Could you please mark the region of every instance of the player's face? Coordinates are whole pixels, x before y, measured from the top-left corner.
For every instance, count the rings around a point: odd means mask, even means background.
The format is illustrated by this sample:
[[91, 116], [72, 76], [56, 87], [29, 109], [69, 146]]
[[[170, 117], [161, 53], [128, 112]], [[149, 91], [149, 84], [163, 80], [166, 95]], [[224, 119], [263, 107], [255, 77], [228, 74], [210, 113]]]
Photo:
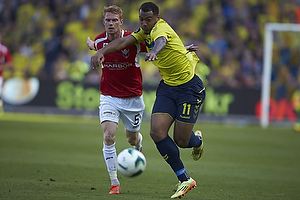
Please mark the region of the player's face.
[[139, 13], [139, 19], [141, 26], [141, 27], [143, 30], [145, 34], [150, 34], [151, 31], [154, 26], [159, 19], [160, 18], [159, 15], [154, 15], [152, 11], [146, 12], [144, 12], [140, 10]]
[[114, 13], [107, 12], [105, 15], [105, 17], [103, 21], [105, 27], [105, 31], [106, 30], [108, 34], [114, 34], [119, 32], [121, 28], [121, 26], [123, 23], [123, 21], [118, 14], [114, 14]]

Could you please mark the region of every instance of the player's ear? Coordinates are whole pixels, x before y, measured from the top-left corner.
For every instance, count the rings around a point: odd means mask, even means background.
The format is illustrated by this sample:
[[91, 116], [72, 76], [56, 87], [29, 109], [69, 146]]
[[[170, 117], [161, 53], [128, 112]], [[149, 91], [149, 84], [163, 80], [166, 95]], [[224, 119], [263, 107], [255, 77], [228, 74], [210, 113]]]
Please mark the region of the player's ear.
[[160, 17], [159, 13], [156, 17], [156, 22], [159, 21]]
[[120, 19], [120, 24], [123, 25], [123, 19]]

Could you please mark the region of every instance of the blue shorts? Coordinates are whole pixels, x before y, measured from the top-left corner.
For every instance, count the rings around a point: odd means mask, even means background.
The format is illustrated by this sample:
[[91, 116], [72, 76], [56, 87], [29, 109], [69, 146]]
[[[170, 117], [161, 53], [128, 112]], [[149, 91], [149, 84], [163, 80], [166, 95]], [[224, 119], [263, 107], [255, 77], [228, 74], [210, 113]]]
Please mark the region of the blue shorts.
[[156, 99], [153, 107], [152, 114], [164, 113], [169, 115], [173, 120], [177, 120], [186, 123], [190, 123], [194, 124], [197, 120], [199, 114], [200, 108], [205, 99], [205, 88], [200, 78], [196, 74], [190, 81], [181, 85], [177, 86], [170, 86], [166, 84], [162, 80], [159, 85], [156, 92]]

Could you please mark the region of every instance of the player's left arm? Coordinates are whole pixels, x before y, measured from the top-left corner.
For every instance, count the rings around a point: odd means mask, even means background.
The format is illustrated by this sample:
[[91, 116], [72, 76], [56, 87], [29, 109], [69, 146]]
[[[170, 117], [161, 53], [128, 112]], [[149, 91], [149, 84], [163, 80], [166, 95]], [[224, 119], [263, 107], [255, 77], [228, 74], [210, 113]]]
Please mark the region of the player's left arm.
[[151, 61], [159, 59], [157, 57], [157, 55], [166, 47], [167, 41], [167, 39], [163, 36], [159, 37], [155, 40], [155, 42], [154, 46], [145, 56], [145, 61]]
[[110, 42], [109, 44], [102, 48], [97, 51], [91, 58], [91, 63], [92, 69], [97, 69], [104, 60], [104, 55], [106, 55], [106, 54], [118, 51], [126, 47], [127, 46], [138, 43], [134, 36], [130, 35], [124, 37], [118, 38]]
[[12, 69], [14, 66], [12, 61], [8, 61], [5, 63], [0, 65], [0, 71], [7, 69]]
[[185, 46], [185, 47], [189, 52], [198, 51], [198, 47], [199, 46], [193, 44], [189, 45]]

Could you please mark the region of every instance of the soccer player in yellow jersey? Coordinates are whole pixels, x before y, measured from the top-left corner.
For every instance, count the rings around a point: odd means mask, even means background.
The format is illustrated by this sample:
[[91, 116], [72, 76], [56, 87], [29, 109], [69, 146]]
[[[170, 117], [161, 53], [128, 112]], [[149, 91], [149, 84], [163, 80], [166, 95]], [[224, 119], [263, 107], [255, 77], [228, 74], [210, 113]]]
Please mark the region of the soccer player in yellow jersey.
[[[179, 37], [175, 32], [164, 20], [160, 18], [158, 6], [150, 1], [142, 4], [139, 10], [139, 19], [141, 26], [138, 30], [128, 36], [117, 39], [111, 42], [106, 46], [95, 53], [91, 58], [91, 64], [93, 68], [98, 68], [100, 63], [104, 61], [104, 55], [121, 49], [129, 45], [137, 43], [145, 42], [147, 47], [147, 52], [145, 56], [145, 61], [152, 61], [158, 68], [162, 79], [157, 89], [155, 102], [152, 110], [150, 135], [156, 145], [159, 152], [175, 173], [179, 181], [178, 188], [171, 198], [179, 198], [183, 196], [190, 190], [196, 186], [196, 181], [191, 178], [186, 171], [180, 157], [178, 147], [185, 148], [192, 148], [192, 156], [194, 160], [198, 160], [201, 156], [203, 152], [203, 139], [202, 132], [197, 130], [193, 133], [193, 128], [198, 116], [201, 105], [205, 98], [205, 88], [200, 78], [194, 72], [195, 65], [199, 60], [195, 53], [187, 50]], [[173, 139], [168, 135], [169, 129], [174, 122]]]

